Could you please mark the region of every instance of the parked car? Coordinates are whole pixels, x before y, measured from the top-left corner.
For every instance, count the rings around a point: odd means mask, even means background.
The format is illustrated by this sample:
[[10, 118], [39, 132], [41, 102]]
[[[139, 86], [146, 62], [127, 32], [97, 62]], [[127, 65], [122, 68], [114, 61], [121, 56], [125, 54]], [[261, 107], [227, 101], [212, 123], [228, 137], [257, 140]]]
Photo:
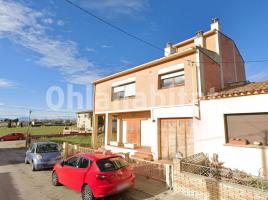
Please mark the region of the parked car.
[[3, 136], [0, 137], [0, 141], [8, 141], [17, 140], [21, 140], [25, 139], [25, 135], [22, 133], [10, 133], [10, 134]]
[[25, 164], [29, 164], [30, 163], [32, 167], [32, 171], [36, 171], [37, 170], [53, 168], [55, 164], [61, 160], [62, 158], [60, 146], [56, 143], [52, 142], [36, 142], [38, 143], [33, 143], [30, 147], [26, 152], [25, 160]]
[[128, 189], [133, 187], [135, 183], [135, 176], [132, 169], [124, 159], [120, 156], [114, 154], [92, 153], [88, 153], [84, 154], [78, 154], [62, 162], [55, 165], [52, 174], [52, 183], [54, 186], [63, 185], [82, 193], [82, 200], [91, 200], [95, 198], [100, 198], [122, 192]]

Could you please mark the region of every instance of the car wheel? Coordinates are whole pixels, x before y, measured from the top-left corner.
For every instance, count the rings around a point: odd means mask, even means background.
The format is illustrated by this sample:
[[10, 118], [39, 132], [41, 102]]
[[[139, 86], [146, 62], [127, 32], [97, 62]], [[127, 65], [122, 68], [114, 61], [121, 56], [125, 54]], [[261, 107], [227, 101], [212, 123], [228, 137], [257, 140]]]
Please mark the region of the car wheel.
[[52, 185], [56, 186], [60, 186], [61, 185], [58, 178], [58, 174], [54, 171], [52, 174]]
[[31, 165], [32, 171], [36, 171], [36, 168], [33, 160], [31, 164], [33, 165]]
[[26, 157], [25, 158], [25, 164], [29, 164], [29, 163]]
[[0, 140], [2, 142], [5, 140], [2, 138]]
[[91, 189], [88, 185], [84, 185], [82, 191], [82, 200], [94, 200], [94, 197]]
[[24, 139], [20, 137], [19, 140], [20, 140]]

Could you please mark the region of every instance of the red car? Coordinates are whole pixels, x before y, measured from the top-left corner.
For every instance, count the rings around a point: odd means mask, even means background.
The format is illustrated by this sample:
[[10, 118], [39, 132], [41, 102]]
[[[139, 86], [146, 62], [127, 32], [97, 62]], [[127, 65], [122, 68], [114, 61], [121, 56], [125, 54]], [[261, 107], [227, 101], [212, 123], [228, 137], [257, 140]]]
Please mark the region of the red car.
[[0, 141], [8, 141], [17, 140], [21, 140], [25, 139], [25, 137], [23, 133], [13, 133], [3, 136], [0, 137]]
[[95, 198], [99, 198], [112, 195], [126, 190], [133, 187], [135, 183], [135, 176], [132, 168], [128, 164], [121, 156], [113, 154], [93, 153], [88, 153], [84, 154], [79, 154], [72, 157], [55, 165], [52, 174], [52, 183], [55, 187], [62, 184], [79, 192], [81, 192], [82, 196], [82, 200], [91, 200]]

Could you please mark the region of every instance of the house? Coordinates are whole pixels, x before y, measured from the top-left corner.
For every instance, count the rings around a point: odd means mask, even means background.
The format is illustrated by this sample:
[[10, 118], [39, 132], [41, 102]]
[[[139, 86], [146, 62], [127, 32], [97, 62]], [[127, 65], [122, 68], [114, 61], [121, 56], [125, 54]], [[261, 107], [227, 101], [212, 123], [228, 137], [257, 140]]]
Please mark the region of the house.
[[185, 156], [195, 153], [194, 121], [201, 119], [200, 98], [220, 91], [234, 83], [242, 83], [246, 82], [244, 63], [243, 59], [238, 49], [233, 40], [221, 32], [219, 20], [216, 18], [212, 20], [210, 30], [206, 32], [198, 31], [195, 36], [179, 43], [175, 44], [168, 43], [165, 49], [163, 49], [164, 55], [163, 57], [94, 81], [94, 119], [93, 144], [97, 144], [98, 124], [98, 119], [104, 119], [105, 123], [105, 148], [117, 152], [128, 152], [133, 156], [145, 159], [162, 159], [166, 160], [173, 159], [179, 151]]
[[92, 110], [89, 110], [85, 111], [77, 112], [77, 127], [78, 129], [83, 131], [92, 132], [92, 118], [93, 112]]
[[240, 85], [236, 85], [214, 94], [205, 96], [200, 100], [200, 119], [194, 119], [194, 146], [195, 152], [203, 152], [208, 153], [211, 157], [214, 152], [219, 155], [220, 161], [223, 161], [225, 166], [238, 169], [256, 175], [262, 175], [268, 178], [268, 104], [268, 81], [261, 81], [263, 82], [247, 83]]

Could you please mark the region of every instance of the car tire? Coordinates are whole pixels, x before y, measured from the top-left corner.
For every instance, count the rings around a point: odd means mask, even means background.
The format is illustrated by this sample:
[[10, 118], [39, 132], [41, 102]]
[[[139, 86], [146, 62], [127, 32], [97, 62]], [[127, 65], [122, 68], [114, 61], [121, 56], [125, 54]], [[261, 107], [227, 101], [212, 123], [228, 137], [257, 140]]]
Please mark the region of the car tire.
[[82, 193], [81, 191], [82, 195], [82, 200], [94, 200], [94, 197], [91, 189], [88, 185], [84, 185], [82, 189]]
[[61, 185], [58, 178], [58, 174], [54, 171], [52, 174], [52, 185], [55, 186], [60, 186]]
[[25, 156], [25, 164], [29, 164], [29, 162], [27, 158]]
[[2, 138], [0, 140], [2, 142], [5, 140]]
[[24, 139], [20, 137], [19, 140], [20, 140]]
[[34, 161], [32, 161], [31, 166], [32, 171], [36, 171], [36, 167], [35, 166]]

